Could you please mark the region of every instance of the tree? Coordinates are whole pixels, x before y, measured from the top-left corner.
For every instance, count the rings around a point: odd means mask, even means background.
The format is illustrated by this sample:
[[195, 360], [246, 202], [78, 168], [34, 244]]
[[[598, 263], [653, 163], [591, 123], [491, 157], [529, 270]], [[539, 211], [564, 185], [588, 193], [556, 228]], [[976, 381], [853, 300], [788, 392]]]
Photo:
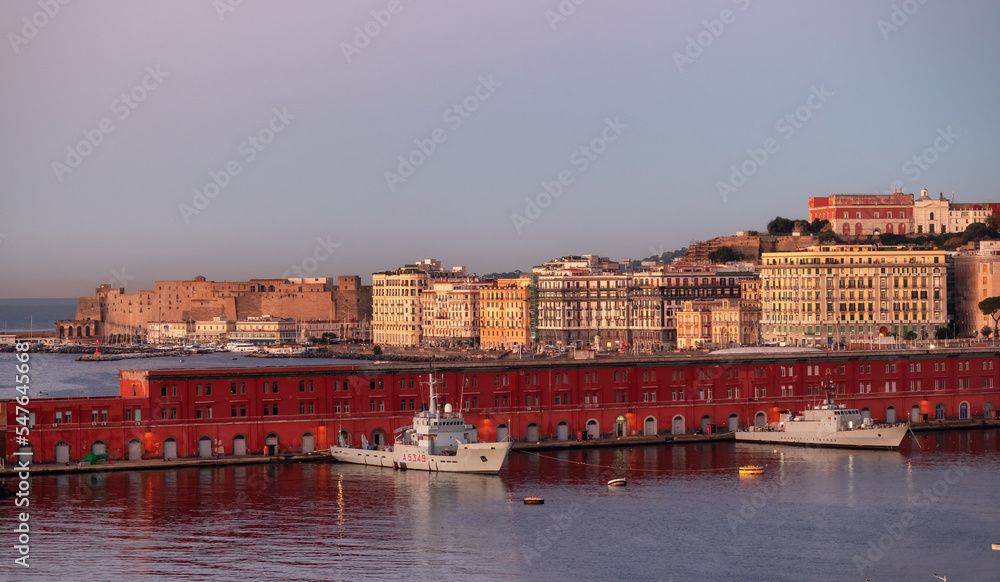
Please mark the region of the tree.
[[979, 302], [978, 307], [983, 314], [991, 317], [994, 321], [994, 335], [996, 335], [997, 327], [1000, 322], [1000, 296], [993, 296], [985, 299]]
[[825, 226], [829, 224], [829, 220], [825, 219], [821, 219], [815, 218], [810, 224], [810, 230], [814, 233], [818, 233], [822, 231]]
[[795, 223], [792, 220], [778, 216], [767, 224], [767, 232], [772, 235], [781, 234], [786, 234], [791, 233]]
[[1000, 230], [1000, 220], [996, 213], [991, 213], [985, 220], [985, 224], [990, 230], [993, 235], [997, 235]]
[[954, 339], [954, 333], [951, 327], [938, 327], [935, 331], [935, 339], [939, 340], [950, 339]]
[[739, 260], [740, 256], [735, 253], [730, 246], [720, 246], [720, 247], [710, 252], [708, 256], [709, 260], [714, 263], [726, 263]]
[[376, 356], [381, 356], [382, 354], [382, 350], [380, 346], [376, 344], [376, 345], [373, 346], [372, 354]]
[[907, 341], [912, 341], [917, 339], [917, 333], [911, 330], [909, 331], [908, 331], [904, 334], [903, 339]]
[[982, 334], [984, 338], [988, 339], [992, 333], [992, 329], [989, 325], [984, 325], [980, 332]]
[[992, 238], [993, 233], [987, 225], [982, 223], [973, 223], [968, 225], [963, 234], [961, 239], [963, 244], [973, 241], [978, 241]]

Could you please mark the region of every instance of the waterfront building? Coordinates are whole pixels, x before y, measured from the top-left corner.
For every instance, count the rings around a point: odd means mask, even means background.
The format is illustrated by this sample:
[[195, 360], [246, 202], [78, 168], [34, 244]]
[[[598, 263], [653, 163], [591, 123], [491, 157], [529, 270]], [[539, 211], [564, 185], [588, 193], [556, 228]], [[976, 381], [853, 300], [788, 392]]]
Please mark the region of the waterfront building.
[[229, 334], [229, 340], [233, 342], [248, 342], [256, 344], [283, 345], [281, 344], [295, 343], [297, 339], [297, 326], [295, 320], [266, 315], [259, 317], [252, 317], [236, 322], [234, 331]]
[[712, 343], [717, 346], [728, 347], [751, 346], [758, 344], [758, 333], [760, 317], [760, 305], [759, 301], [741, 299], [721, 299], [712, 304], [710, 308], [711, 318], [710, 322]]
[[195, 330], [195, 326], [194, 322], [177, 320], [173, 321], [160, 321], [148, 322], [146, 326], [147, 331], [146, 338], [149, 343], [158, 344], [177, 344], [182, 345], [188, 343]]
[[[474, 424], [482, 440], [565, 441], [584, 431], [595, 437], [682, 434], [695, 430], [728, 430], [775, 421], [780, 410], [802, 410], [818, 404], [824, 396], [821, 386], [827, 379], [836, 389], [838, 401], [878, 421], [953, 419], [973, 420], [993, 416], [999, 396], [997, 348], [860, 351], [856, 352], [786, 351], [779, 348], [759, 348], [760, 353], [693, 353], [653, 357], [547, 362], [528, 360], [436, 363], [438, 395], [464, 413], [466, 422]], [[16, 401], [0, 401], [0, 422], [4, 422], [4, 459], [12, 465], [17, 451], [32, 451], [35, 462], [71, 462], [91, 453], [107, 453], [112, 459], [276, 454], [323, 449], [336, 442], [339, 435], [356, 447], [363, 436], [371, 443], [388, 444], [396, 430], [412, 423], [414, 412], [427, 402], [427, 364], [399, 362], [357, 366], [295, 366], [193, 370], [122, 370], [117, 397], [33, 398], [26, 424], [30, 427], [29, 445], [18, 446], [13, 426], [19, 425]]]
[[763, 253], [761, 269], [762, 337], [765, 342], [812, 346], [875, 342], [879, 337], [893, 335], [903, 339], [909, 331], [916, 333], [918, 338], [934, 337], [935, 330], [948, 324], [948, 267], [946, 251], [912, 249], [866, 245], [830, 245], [813, 247], [803, 252]]
[[71, 320], [59, 320], [55, 322], [55, 335], [58, 339], [66, 341], [95, 341], [102, 336], [103, 330], [99, 321], [88, 319], [73, 319]]
[[913, 195], [898, 191], [890, 195], [866, 194], [838, 194], [822, 197], [809, 197], [809, 220], [824, 219], [829, 221], [835, 233], [844, 236], [858, 237], [886, 233], [905, 235], [914, 231], [914, 206]]
[[442, 268], [440, 260], [428, 259], [390, 271], [384, 271], [373, 274], [372, 309], [372, 336], [375, 344], [399, 347], [419, 347], [422, 343], [422, 316], [420, 295], [424, 290], [429, 289], [432, 281], [449, 277], [465, 277], [465, 267]]
[[533, 344], [531, 332], [532, 292], [532, 280], [529, 276], [515, 279], [499, 279], [492, 284], [480, 289], [480, 305], [479, 310], [481, 318], [480, 337], [480, 346], [484, 349], [495, 349], [508, 350], [518, 348], [526, 350], [532, 349]]
[[480, 293], [482, 288], [493, 284], [493, 281], [481, 281], [474, 277], [459, 279], [441, 279], [431, 282], [430, 287], [421, 291], [419, 295], [422, 335], [422, 344], [431, 347], [456, 347], [469, 348], [479, 346], [480, 337]]
[[980, 311], [978, 305], [983, 299], [1000, 295], [1000, 241], [982, 241], [973, 244], [973, 248], [961, 250], [955, 258], [955, 316], [956, 334], [961, 337], [966, 337], [978, 335], [983, 326], [996, 327], [994, 320]]
[[712, 309], [715, 303], [714, 301], [702, 301], [685, 301], [682, 308], [677, 313], [677, 347], [682, 350], [691, 349], [701, 349], [711, 342], [713, 337], [712, 330]]
[[333, 278], [275, 278], [233, 282], [208, 281], [202, 275], [190, 280], [156, 281], [152, 290], [140, 290], [131, 294], [105, 283], [95, 290], [94, 296], [79, 298], [76, 320], [92, 320], [99, 323], [101, 335], [119, 334], [132, 336], [148, 334], [148, 322], [178, 321], [193, 322], [210, 320], [217, 316], [232, 321], [269, 314], [299, 320], [326, 319], [365, 319], [371, 316], [371, 287], [361, 285], [359, 275], [337, 277], [335, 286]]
[[223, 344], [227, 342], [230, 333], [236, 330], [235, 321], [229, 321], [222, 317], [216, 316], [210, 320], [194, 321], [194, 331], [190, 338], [193, 343], [210, 343]]

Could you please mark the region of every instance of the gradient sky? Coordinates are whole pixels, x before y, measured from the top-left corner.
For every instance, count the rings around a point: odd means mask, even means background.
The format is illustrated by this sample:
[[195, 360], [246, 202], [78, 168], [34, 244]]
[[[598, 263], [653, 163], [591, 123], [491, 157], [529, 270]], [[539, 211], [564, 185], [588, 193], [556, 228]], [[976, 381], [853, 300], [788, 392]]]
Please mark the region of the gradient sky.
[[[1000, 135], [1000, 3], [866, 0], [811, 2], [736, 0], [597, 2], [546, 1], [245, 2], [226, 12], [227, 2], [98, 2], [79, 0], [47, 17], [37, 0], [0, 3], [2, 93], [0, 161], [0, 297], [59, 297], [87, 295], [100, 283], [147, 290], [155, 279], [189, 279], [200, 274], [217, 281], [280, 276], [294, 267], [311, 276], [363, 275], [430, 257], [482, 274], [529, 267], [568, 253], [640, 258], [739, 230], [762, 229], [773, 216], [806, 217], [809, 196], [929, 189], [965, 201], [998, 201], [993, 173]], [[770, 138], [773, 152], [736, 192], [720, 197], [718, 185]], [[390, 186], [386, 178], [417, 145], [436, 136], [440, 142], [409, 177]], [[526, 199], [561, 175], [569, 182], [540, 215], [525, 213]], [[195, 194], [230, 165], [239, 169], [203, 208], [195, 208]], [[595, 141], [597, 150], [584, 169], [578, 149]], [[796, 111], [807, 119], [797, 128], [776, 123]], [[247, 138], [269, 139], [250, 160]], [[675, 53], [696, 55], [679, 70]], [[911, 161], [914, 155], [934, 160], [921, 169]], [[377, 32], [366, 44], [356, 29]], [[475, 111], [447, 112], [463, 102]], [[532, 220], [516, 228], [513, 213]], [[273, 121], [277, 109], [295, 118]], [[122, 93], [143, 99], [126, 106]], [[625, 128], [604, 131], [616, 118]]]

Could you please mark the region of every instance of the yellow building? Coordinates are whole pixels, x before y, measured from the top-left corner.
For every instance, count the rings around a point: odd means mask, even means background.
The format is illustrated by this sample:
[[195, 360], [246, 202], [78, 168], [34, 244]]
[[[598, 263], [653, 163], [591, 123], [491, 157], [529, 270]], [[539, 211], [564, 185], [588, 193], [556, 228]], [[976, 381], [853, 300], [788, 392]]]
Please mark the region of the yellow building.
[[480, 346], [484, 349], [511, 349], [519, 345], [522, 349], [531, 349], [530, 310], [530, 291], [531, 279], [526, 277], [515, 279], [499, 279], [491, 286], [482, 288], [479, 295], [481, 320], [480, 333]]
[[945, 251], [922, 250], [866, 245], [830, 245], [811, 247], [803, 251], [762, 254], [761, 276], [762, 334], [764, 342], [812, 346], [874, 342], [881, 336], [895, 335], [903, 340], [910, 331], [919, 338], [932, 337], [936, 329], [947, 325], [947, 264]]
[[741, 299], [723, 299], [711, 306], [711, 326], [712, 342], [718, 346], [725, 347], [750, 346], [758, 344], [758, 329], [760, 317], [760, 303]]

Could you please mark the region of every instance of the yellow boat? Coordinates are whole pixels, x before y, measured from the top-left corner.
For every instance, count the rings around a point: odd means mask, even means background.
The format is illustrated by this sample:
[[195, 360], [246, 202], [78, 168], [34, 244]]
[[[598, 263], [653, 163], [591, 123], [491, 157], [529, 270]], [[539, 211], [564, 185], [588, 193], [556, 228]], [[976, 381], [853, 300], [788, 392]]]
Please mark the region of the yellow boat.
[[741, 466], [739, 469], [739, 475], [741, 476], [762, 475], [764, 470], [762, 466], [750, 465], [746, 466]]

